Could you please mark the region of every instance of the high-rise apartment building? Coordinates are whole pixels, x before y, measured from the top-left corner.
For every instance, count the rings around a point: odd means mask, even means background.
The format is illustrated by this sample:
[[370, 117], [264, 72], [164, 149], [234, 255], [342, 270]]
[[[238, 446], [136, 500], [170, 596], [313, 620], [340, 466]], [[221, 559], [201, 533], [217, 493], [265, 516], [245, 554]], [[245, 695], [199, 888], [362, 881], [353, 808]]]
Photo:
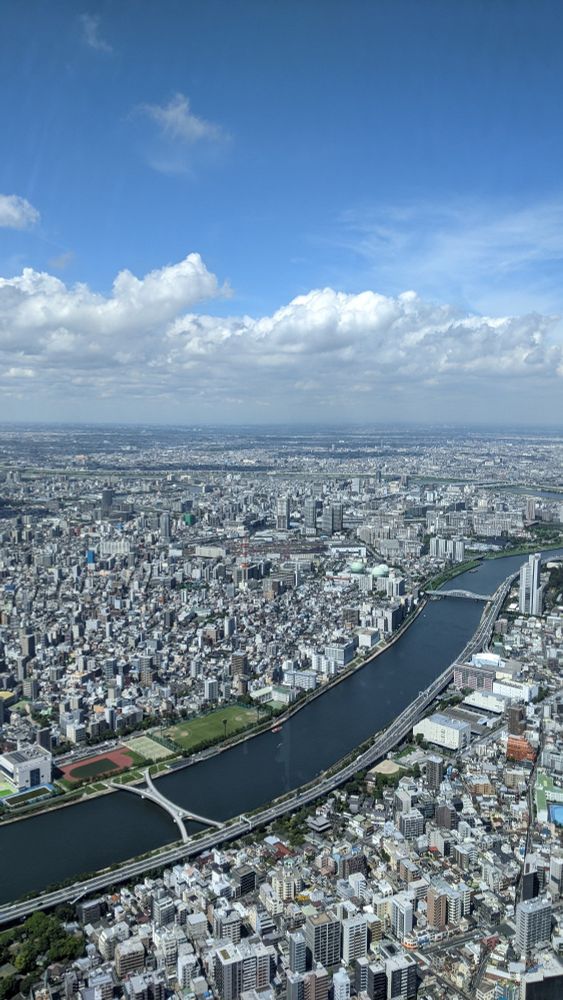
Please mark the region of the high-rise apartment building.
[[540, 615], [542, 611], [543, 593], [540, 580], [541, 564], [541, 558], [540, 554], [534, 554], [529, 556], [528, 562], [521, 567], [520, 574], [519, 597], [519, 609], [521, 613], [533, 615]]
[[413, 922], [413, 906], [412, 899], [404, 893], [399, 893], [391, 898], [391, 924], [394, 935], [401, 941], [412, 932]]
[[278, 497], [276, 507], [276, 530], [288, 530], [290, 522], [290, 502], [288, 497]]
[[359, 913], [342, 919], [342, 959], [347, 966], [357, 959], [366, 955], [368, 943], [367, 920], [364, 914]]
[[289, 946], [289, 965], [291, 972], [303, 974], [306, 970], [306, 944], [304, 934], [300, 931], [296, 931], [288, 934]]
[[551, 929], [552, 906], [550, 901], [544, 898], [536, 898], [518, 903], [516, 910], [516, 924], [515, 947], [522, 953], [527, 953], [536, 947], [550, 943]]
[[349, 977], [346, 972], [345, 969], [341, 968], [333, 975], [333, 988], [334, 1000], [350, 1000], [350, 994], [351, 986]]
[[392, 946], [387, 946], [381, 949], [381, 953], [384, 958], [384, 963], [387, 980], [387, 1000], [415, 1000], [417, 993], [417, 965], [415, 960], [411, 955], [400, 952]]
[[427, 758], [426, 765], [426, 778], [429, 788], [435, 791], [438, 790], [443, 779], [444, 771], [444, 765], [443, 758], [438, 755], [431, 755]]
[[306, 946], [311, 955], [313, 965], [320, 962], [323, 966], [332, 966], [338, 963], [341, 957], [341, 921], [333, 914], [324, 912], [307, 918], [305, 926], [305, 936]]
[[306, 534], [312, 534], [316, 532], [317, 522], [317, 501], [313, 498], [307, 498], [304, 503], [304, 526]]
[[328, 1000], [329, 982], [329, 977], [327, 971], [321, 964], [317, 964], [316, 968], [304, 976], [304, 1000]]

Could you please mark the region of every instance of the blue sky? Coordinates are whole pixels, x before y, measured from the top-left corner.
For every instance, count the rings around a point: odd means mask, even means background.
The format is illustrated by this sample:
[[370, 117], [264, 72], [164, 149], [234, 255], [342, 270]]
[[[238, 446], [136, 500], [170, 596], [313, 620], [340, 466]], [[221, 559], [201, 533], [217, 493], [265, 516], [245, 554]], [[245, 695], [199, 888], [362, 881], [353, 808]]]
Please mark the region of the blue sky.
[[0, 48], [2, 159], [0, 194], [0, 395], [5, 419], [255, 420], [417, 418], [561, 423], [563, 260], [563, 8], [559, 2], [496, 0], [444, 2], [293, 0], [171, 2], [4, 3]]

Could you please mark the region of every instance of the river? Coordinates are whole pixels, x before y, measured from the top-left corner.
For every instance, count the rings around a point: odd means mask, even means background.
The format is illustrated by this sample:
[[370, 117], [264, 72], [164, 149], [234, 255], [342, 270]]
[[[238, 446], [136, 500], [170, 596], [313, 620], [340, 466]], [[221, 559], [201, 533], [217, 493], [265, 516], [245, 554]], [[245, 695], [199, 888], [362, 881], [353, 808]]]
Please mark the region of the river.
[[[297, 712], [277, 734], [269, 731], [199, 763], [158, 779], [158, 788], [170, 799], [199, 815], [221, 820], [249, 811], [306, 782], [385, 726], [457, 656], [476, 628], [484, 606], [480, 603], [457, 599], [430, 602], [403, 635], [390, 649]], [[120, 792], [0, 826], [0, 903], [7, 902], [66, 879], [79, 876], [125, 860], [179, 839], [173, 819], [157, 806], [127, 792]], [[511, 556], [482, 562], [477, 570], [464, 573], [444, 585], [444, 589], [465, 589], [479, 593], [492, 593], [503, 579], [518, 568], [527, 557]]]

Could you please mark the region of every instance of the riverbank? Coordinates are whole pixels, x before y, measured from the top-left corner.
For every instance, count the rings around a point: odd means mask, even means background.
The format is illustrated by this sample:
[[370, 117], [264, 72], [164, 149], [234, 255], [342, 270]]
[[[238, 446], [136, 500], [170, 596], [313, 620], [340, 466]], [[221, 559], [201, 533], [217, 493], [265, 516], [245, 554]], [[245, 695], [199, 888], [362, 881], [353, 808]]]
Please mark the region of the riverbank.
[[[152, 778], [164, 777], [193, 766], [223, 753], [260, 736], [272, 729], [273, 725], [282, 725], [311, 703], [359, 670], [367, 666], [392, 647], [415, 621], [426, 605], [427, 601], [424, 597], [390, 638], [380, 643], [376, 649], [361, 659], [357, 658], [340, 673], [324, 683], [312, 692], [308, 692], [280, 714], [250, 727], [203, 751], [197, 751], [186, 758], [174, 756], [174, 760], [151, 764], [147, 761]], [[17, 815], [5, 815], [0, 817], [0, 827], [11, 825], [18, 822], [82, 803], [120, 790], [114, 786], [109, 785], [102, 789], [93, 792], [92, 786], [100, 783], [102, 779], [98, 778], [90, 784], [38, 804], [24, 808]], [[122, 784], [141, 785], [144, 780], [142, 775]], [[126, 777], [129, 772], [125, 771], [121, 773], [120, 778]], [[137, 770], [138, 764], [131, 770]]]
[[[405, 737], [421, 714], [428, 711], [439, 693], [450, 682], [455, 660], [438, 676], [432, 679], [424, 690], [419, 690], [418, 695], [379, 731], [372, 732], [367, 743], [371, 745], [362, 753], [360, 742], [343, 757], [285, 794], [275, 796], [266, 807], [262, 806], [243, 815], [238, 811], [225, 821], [220, 830], [200, 832], [186, 844], [163, 847], [158, 852], [151, 851], [121, 864], [117, 863], [99, 869], [95, 876], [86, 880], [82, 875], [79, 884], [67, 877], [58, 882], [68, 888], [19, 896], [20, 902], [10, 903], [0, 910], [0, 923], [14, 922], [33, 910], [53, 906], [76, 895], [78, 889], [81, 895], [99, 891], [109, 885], [130, 881], [152, 870], [164, 867], [226, 841], [238, 839], [256, 829], [267, 826], [286, 813], [310, 804], [323, 794], [327, 794], [354, 776], [356, 772], [372, 765]], [[499, 592], [479, 620], [477, 627], [461, 652], [457, 648], [457, 655], [465, 655], [487, 643], [502, 602], [504, 589], [499, 587]]]
[[491, 560], [515, 556], [533, 554], [539, 552], [543, 553], [556, 550], [562, 548], [563, 542], [563, 538], [558, 541], [546, 544], [545, 543], [533, 545], [521, 546], [509, 550], [505, 549], [497, 552], [491, 552], [483, 553], [482, 560]]
[[[388, 639], [380, 641], [377, 647], [362, 658], [357, 657], [340, 673], [330, 678], [313, 691], [306, 693], [281, 713], [267, 720], [261, 721], [201, 751], [196, 750], [187, 757], [182, 756], [180, 747], [177, 755], [168, 761], [146, 763], [153, 778], [169, 776], [218, 756], [266, 733], [275, 725], [281, 726], [310, 704], [333, 689], [358, 671], [362, 670], [395, 645], [415, 622], [429, 601], [423, 597], [398, 628]], [[60, 810], [92, 799], [111, 794], [118, 790], [110, 785], [93, 792], [92, 787], [105, 779], [96, 778], [91, 783], [49, 800], [22, 808], [17, 814], [0, 816], [0, 828], [22, 821]], [[434, 589], [461, 574], [479, 566], [479, 560], [471, 560], [451, 566], [448, 570], [423, 585]], [[143, 776], [139, 776], [124, 783], [136, 785], [143, 784]], [[141, 766], [136, 764], [131, 770], [122, 772], [120, 780]]]

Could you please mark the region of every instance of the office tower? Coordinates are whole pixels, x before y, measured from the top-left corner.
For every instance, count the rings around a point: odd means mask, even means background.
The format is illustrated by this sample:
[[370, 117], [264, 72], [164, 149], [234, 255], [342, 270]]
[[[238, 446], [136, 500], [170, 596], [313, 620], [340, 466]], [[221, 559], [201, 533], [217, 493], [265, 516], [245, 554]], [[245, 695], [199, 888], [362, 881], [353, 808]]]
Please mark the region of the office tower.
[[328, 974], [325, 968], [318, 963], [315, 969], [304, 976], [304, 1000], [328, 1000], [329, 982]]
[[341, 532], [343, 529], [343, 506], [340, 502], [332, 505], [332, 524], [333, 532]]
[[36, 732], [36, 740], [38, 745], [49, 751], [52, 749], [52, 745], [51, 730], [49, 726], [39, 728]]
[[392, 930], [395, 936], [401, 941], [412, 932], [413, 922], [413, 906], [411, 898], [402, 892], [392, 897], [391, 906], [391, 920]]
[[426, 778], [429, 788], [433, 790], [438, 790], [443, 779], [444, 769], [444, 763], [442, 758], [438, 755], [432, 755], [427, 758], [426, 767]]
[[20, 638], [21, 652], [23, 657], [27, 659], [32, 659], [35, 655], [35, 637], [33, 633], [29, 632], [22, 632]]
[[515, 947], [522, 953], [527, 953], [537, 946], [548, 944], [551, 936], [551, 927], [552, 907], [550, 901], [544, 898], [536, 898], [518, 903], [516, 910], [516, 926]]
[[351, 986], [349, 977], [344, 969], [340, 968], [333, 976], [333, 982], [334, 1000], [350, 1000], [350, 992]]
[[527, 901], [535, 898], [539, 895], [540, 889], [540, 882], [538, 872], [537, 856], [533, 854], [528, 854], [525, 859], [522, 880], [522, 900]]
[[291, 971], [295, 973], [304, 973], [306, 970], [306, 944], [304, 934], [300, 931], [296, 931], [288, 934], [289, 944], [289, 966]]
[[305, 936], [306, 946], [311, 956], [313, 964], [320, 963], [324, 966], [332, 966], [340, 962], [341, 952], [341, 925], [339, 920], [332, 914], [324, 912], [307, 918], [305, 926]]
[[111, 511], [113, 504], [113, 489], [106, 487], [102, 490], [101, 499], [101, 504], [102, 514], [107, 514]]
[[542, 602], [543, 594], [540, 580], [541, 564], [541, 557], [538, 553], [529, 556], [528, 562], [523, 564], [520, 571], [519, 600], [519, 609], [521, 613], [535, 615], [540, 615], [542, 610]]
[[304, 503], [304, 525], [306, 533], [316, 533], [317, 521], [317, 501], [311, 498], [307, 498]]
[[507, 711], [508, 727], [508, 734], [512, 736], [521, 736], [525, 728], [523, 722], [525, 714], [524, 707], [519, 704], [510, 704]]
[[367, 936], [367, 920], [364, 914], [359, 913], [342, 919], [342, 960], [348, 966], [352, 961], [360, 958], [366, 956], [368, 943]]
[[276, 530], [288, 530], [290, 522], [290, 502], [288, 497], [278, 497], [276, 507]]
[[170, 513], [164, 512], [160, 517], [159, 521], [160, 533], [162, 540], [166, 541], [170, 540], [171, 536], [171, 522]]

